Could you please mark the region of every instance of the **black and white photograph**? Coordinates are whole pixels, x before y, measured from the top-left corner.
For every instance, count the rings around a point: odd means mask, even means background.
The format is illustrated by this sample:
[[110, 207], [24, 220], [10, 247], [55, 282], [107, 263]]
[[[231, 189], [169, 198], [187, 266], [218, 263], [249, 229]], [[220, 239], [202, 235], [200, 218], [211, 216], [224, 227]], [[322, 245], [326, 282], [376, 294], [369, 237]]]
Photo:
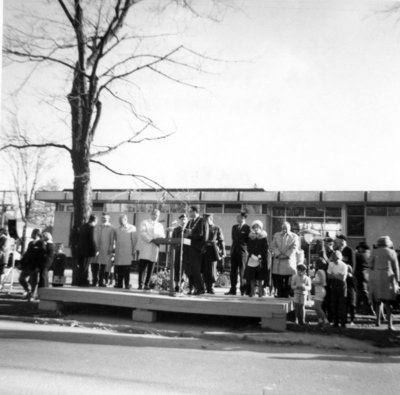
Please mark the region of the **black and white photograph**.
[[400, 387], [400, 159], [400, 1], [386, 0], [0, 0], [2, 63], [1, 76], [0, 199], [0, 395], [154, 394], [267, 395], [294, 393], [323, 394], [398, 394]]

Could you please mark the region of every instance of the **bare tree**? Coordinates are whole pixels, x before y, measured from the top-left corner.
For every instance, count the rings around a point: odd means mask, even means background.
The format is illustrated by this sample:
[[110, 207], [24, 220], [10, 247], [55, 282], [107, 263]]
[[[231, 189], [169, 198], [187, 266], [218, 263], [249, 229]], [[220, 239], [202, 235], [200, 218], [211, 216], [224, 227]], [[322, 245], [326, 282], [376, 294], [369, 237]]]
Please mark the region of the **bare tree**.
[[[26, 137], [25, 141], [8, 141], [0, 149], [47, 148], [51, 147], [63, 150], [70, 156], [74, 175], [73, 195], [74, 215], [74, 227], [78, 228], [86, 221], [91, 210], [91, 163], [102, 166], [115, 174], [134, 177], [148, 186], [162, 188], [159, 184], [143, 175], [119, 171], [112, 168], [100, 160], [102, 156], [113, 152], [125, 144], [136, 144], [146, 140], [162, 139], [169, 135], [164, 133], [151, 137], [144, 134], [150, 129], [160, 131], [151, 119], [136, 109], [134, 101], [123, 96], [117, 86], [133, 84], [132, 77], [146, 70], [175, 82], [193, 87], [198, 87], [173, 74], [178, 69], [197, 72], [202, 68], [199, 59], [204, 61], [205, 57], [183, 45], [143, 45], [143, 43], [156, 39], [160, 36], [165, 40], [166, 34], [146, 35], [128, 24], [128, 14], [132, 14], [141, 3], [151, 4], [159, 14], [168, 6], [182, 7], [196, 17], [204, 15], [196, 9], [190, 0], [174, 0], [159, 2], [140, 0], [104, 0], [100, 1], [78, 0], [58, 0], [58, 10], [52, 10], [56, 3], [47, 1], [47, 6], [52, 12], [48, 17], [24, 14], [25, 28], [16, 27], [10, 23], [5, 26], [5, 31], [3, 52], [8, 62], [12, 65], [16, 62], [31, 62], [35, 64], [50, 64], [57, 69], [60, 75], [69, 80], [70, 90], [66, 96], [69, 106], [71, 143], [62, 143], [49, 139], [39, 141]], [[102, 115], [104, 98], [113, 99], [129, 108], [136, 121], [134, 130], [131, 135], [119, 141], [104, 145], [96, 145], [94, 141]], [[210, 0], [210, 4], [217, 4]]]
[[[12, 151], [8, 150], [3, 158], [8, 166], [15, 190], [17, 202], [16, 210], [18, 211], [23, 223], [22, 238], [22, 253], [24, 251], [27, 234], [28, 223], [36, 217], [35, 212], [35, 193], [39, 188], [40, 184], [43, 180], [46, 172], [49, 166], [49, 161], [45, 148], [36, 148], [36, 149]], [[8, 136], [9, 139], [21, 144], [26, 143], [26, 131], [21, 129], [18, 122], [14, 121], [14, 129], [11, 136]]]

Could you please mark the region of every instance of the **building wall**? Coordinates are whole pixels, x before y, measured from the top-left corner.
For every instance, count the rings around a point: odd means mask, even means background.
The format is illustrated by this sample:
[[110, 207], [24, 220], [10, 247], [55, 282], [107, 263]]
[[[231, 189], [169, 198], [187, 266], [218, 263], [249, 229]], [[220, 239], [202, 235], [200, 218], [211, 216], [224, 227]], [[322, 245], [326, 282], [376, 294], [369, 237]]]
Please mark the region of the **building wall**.
[[367, 243], [371, 246], [376, 243], [377, 239], [381, 236], [388, 235], [392, 240], [396, 249], [400, 247], [400, 216], [394, 216], [393, 217], [387, 216], [367, 216], [365, 226], [365, 235]]

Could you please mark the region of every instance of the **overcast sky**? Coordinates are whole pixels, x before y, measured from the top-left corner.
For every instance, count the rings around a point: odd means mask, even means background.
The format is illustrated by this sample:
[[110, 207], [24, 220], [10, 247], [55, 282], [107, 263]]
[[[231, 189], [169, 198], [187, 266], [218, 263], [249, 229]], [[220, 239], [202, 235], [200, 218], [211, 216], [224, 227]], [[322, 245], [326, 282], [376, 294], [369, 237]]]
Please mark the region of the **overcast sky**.
[[[182, 75], [184, 80], [202, 87], [196, 90], [150, 74], [144, 74], [134, 81], [141, 86], [132, 96], [165, 133], [174, 133], [167, 139], [123, 148], [118, 154], [104, 158], [104, 162], [120, 171], [144, 174], [168, 188], [249, 188], [255, 185], [270, 190], [399, 190], [400, 150], [400, 25], [396, 25], [396, 16], [388, 17], [380, 12], [389, 3], [384, 1], [264, 0], [247, 0], [235, 3], [239, 8], [227, 12], [222, 21], [218, 23], [199, 18], [185, 19], [185, 29], [178, 27], [182, 33], [174, 37], [193, 49], [224, 61], [202, 63], [207, 73]], [[32, 124], [37, 133], [61, 132], [59, 139], [69, 141], [67, 125], [52, 118], [32, 88], [18, 98], [19, 111], [25, 123]], [[130, 132], [133, 124], [119, 104], [109, 104], [98, 135], [100, 144], [112, 135], [114, 141]], [[93, 188], [136, 188], [145, 186], [130, 179], [119, 178], [93, 166]], [[3, 107], [9, 94], [27, 73], [22, 66], [3, 67]], [[62, 188], [72, 188], [72, 171], [67, 155], [61, 154], [48, 177], [57, 177]], [[139, 20], [155, 24], [159, 31], [175, 30], [180, 18], [180, 14], [167, 14], [161, 18], [134, 16]], [[32, 86], [52, 84], [63, 87], [54, 75], [44, 74], [39, 69]], [[1, 188], [7, 187], [4, 177], [0, 182]]]

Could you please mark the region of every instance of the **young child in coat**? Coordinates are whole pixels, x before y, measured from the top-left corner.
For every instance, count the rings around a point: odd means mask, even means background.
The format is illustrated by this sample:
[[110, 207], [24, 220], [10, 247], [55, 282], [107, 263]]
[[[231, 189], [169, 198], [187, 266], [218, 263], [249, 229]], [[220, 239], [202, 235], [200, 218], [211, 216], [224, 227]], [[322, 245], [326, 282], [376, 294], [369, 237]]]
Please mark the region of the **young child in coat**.
[[303, 264], [298, 264], [297, 267], [297, 274], [293, 275], [291, 282], [291, 287], [294, 292], [294, 299], [295, 313], [298, 324], [303, 325], [305, 324], [305, 303], [308, 294], [311, 289], [311, 282], [310, 278], [306, 274], [306, 266]]

